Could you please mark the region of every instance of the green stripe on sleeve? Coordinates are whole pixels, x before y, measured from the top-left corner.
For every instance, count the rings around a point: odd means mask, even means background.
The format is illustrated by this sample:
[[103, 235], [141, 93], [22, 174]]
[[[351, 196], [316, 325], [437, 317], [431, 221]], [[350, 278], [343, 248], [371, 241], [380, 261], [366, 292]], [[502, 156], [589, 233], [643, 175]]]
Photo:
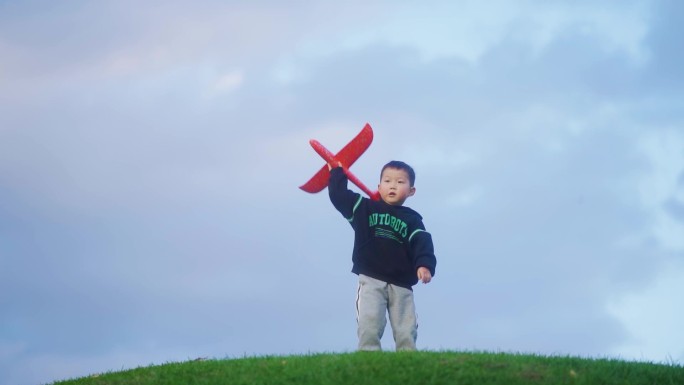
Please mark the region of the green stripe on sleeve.
[[354, 218], [354, 214], [356, 210], [360, 204], [363, 198], [360, 194], [358, 198], [358, 199], [355, 204], [352, 211], [352, 216], [346, 220], [350, 221], [348, 222], [352, 222], [353, 218]]
[[417, 230], [413, 231], [409, 237], [409, 242], [411, 241], [412, 237], [416, 234], [420, 232], [425, 232], [425, 230], [419, 229], [415, 229]]

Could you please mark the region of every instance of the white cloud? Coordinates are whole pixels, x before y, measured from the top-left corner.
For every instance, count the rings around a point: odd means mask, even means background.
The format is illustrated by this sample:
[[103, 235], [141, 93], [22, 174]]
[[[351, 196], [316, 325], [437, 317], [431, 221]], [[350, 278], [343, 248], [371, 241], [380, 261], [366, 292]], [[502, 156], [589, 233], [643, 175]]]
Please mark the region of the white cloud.
[[306, 50], [311, 54], [326, 55], [336, 49], [357, 49], [364, 46], [377, 43], [411, 47], [419, 51], [425, 61], [448, 57], [458, 56], [473, 62], [477, 61], [487, 50], [507, 39], [533, 47], [538, 52], [570, 27], [599, 40], [607, 51], [626, 51], [636, 62], [642, 62], [646, 55], [641, 42], [647, 32], [647, 9], [643, 1], [621, 3], [617, 6], [595, 2], [577, 3], [544, 2], [529, 0], [515, 3], [503, 0], [488, 1], [485, 7], [481, 1], [435, 1], [418, 5], [403, 3], [385, 11], [369, 24], [357, 26], [332, 39], [312, 40]]
[[[294, 352], [354, 345], [353, 276], [348, 272], [352, 233], [322, 193], [311, 197], [296, 188], [324, 164], [306, 142], [315, 137], [333, 152], [341, 149], [369, 120], [376, 130], [376, 141], [352, 171], [370, 187], [378, 179], [378, 166], [396, 156], [417, 167], [419, 195], [411, 199], [434, 235], [440, 263], [435, 283], [423, 288], [426, 321], [422, 341], [438, 348], [505, 348], [601, 355], [616, 345], [658, 359], [673, 348], [661, 333], [639, 332], [653, 321], [662, 329], [678, 327], [682, 315], [673, 310], [682, 270], [658, 276], [664, 262], [682, 250], [683, 144], [679, 99], [647, 95], [661, 91], [649, 83], [648, 64], [639, 67], [645, 23], [644, 2], [493, 2], [470, 1], [413, 4], [392, 2], [296, 3], [163, 2], [131, 9], [132, 0], [82, 8], [76, 2], [59, 14], [29, 7], [10, 24], [0, 14], [0, 54], [1, 79], [14, 82], [0, 89], [0, 212], [0, 234], [8, 234], [11, 250], [0, 271], [0, 292], [13, 294], [9, 316], [22, 330], [0, 329], [0, 358], [30, 356], [10, 368], [22, 382], [36, 366], [77, 374], [164, 359], [182, 359], [196, 352]], [[296, 310], [308, 308], [313, 295], [322, 304], [321, 317], [349, 316], [349, 323], [314, 322]], [[648, 292], [621, 298], [611, 319], [603, 312], [606, 299], [647, 284], [658, 277]], [[666, 320], [635, 313], [643, 302]], [[267, 322], [280, 314], [279, 328], [298, 331], [289, 338]], [[298, 294], [282, 299], [268, 295], [280, 286]], [[618, 319], [638, 338], [625, 343]], [[154, 340], [180, 345], [172, 356]], [[47, 314], [49, 323], [22, 321]], [[311, 322], [326, 330], [311, 336]], [[41, 297], [56, 298], [48, 311]], [[65, 327], [54, 336], [55, 318]], [[137, 341], [153, 333], [150, 344]]]
[[452, 171], [477, 165], [481, 161], [478, 157], [481, 155], [472, 147], [461, 143], [448, 147], [438, 143], [434, 143], [430, 145], [426, 143], [414, 143], [406, 149], [406, 157], [412, 159], [416, 159], [415, 165], [426, 168], [431, 167], [438, 169], [447, 169]]
[[614, 349], [613, 353], [625, 359], [656, 361], [669, 363], [673, 360], [679, 364], [684, 364], [684, 348], [682, 344], [684, 337], [684, 309], [681, 305], [681, 297], [677, 293], [684, 293], [684, 266], [674, 264], [667, 267], [658, 277], [653, 285], [638, 293], [631, 294], [612, 302], [608, 307], [611, 314], [618, 317], [632, 338]]
[[12, 358], [19, 355], [26, 353], [28, 349], [28, 345], [24, 342], [12, 342], [8, 343], [7, 342], [3, 343], [0, 343], [0, 360], [7, 362]]
[[240, 70], [235, 70], [219, 76], [215, 83], [214, 88], [217, 92], [229, 92], [233, 91], [237, 89], [243, 84], [244, 80], [244, 73]]
[[[667, 362], [675, 361], [680, 364], [684, 362], [684, 350], [681, 343], [684, 339], [684, 334], [680, 325], [684, 324], [684, 313], [678, 293], [684, 292], [684, 267], [680, 262], [672, 258], [684, 254], [684, 222], [667, 211], [667, 203], [673, 200], [680, 202], [684, 192], [682, 181], [684, 172], [684, 135], [677, 128], [655, 128], [644, 130], [637, 138], [636, 146], [649, 163], [638, 177], [637, 196], [644, 212], [649, 214], [649, 225], [646, 234], [642, 234], [635, 239], [624, 239], [625, 247], [633, 247], [650, 239], [656, 239], [655, 247], [663, 251], [670, 259], [665, 265], [658, 268], [659, 273], [648, 286], [638, 292], [632, 292], [611, 301], [608, 305], [609, 312], [620, 320], [631, 336], [630, 340], [624, 342], [614, 349], [614, 353], [627, 359]], [[659, 261], [651, 261], [655, 265]]]
[[478, 186], [470, 186], [452, 195], [447, 198], [446, 204], [452, 207], [459, 207], [468, 206], [476, 202], [483, 194], [482, 189]]
[[684, 187], [681, 182], [681, 177], [684, 173], [684, 135], [680, 129], [674, 127], [663, 129], [654, 129], [641, 135], [639, 142], [641, 150], [650, 162], [647, 172], [640, 177], [639, 190], [642, 204], [653, 216], [653, 236], [659, 241], [662, 248], [669, 251], [684, 252], [684, 222], [679, 218], [675, 218], [667, 212], [667, 202], [671, 200], [681, 200], [684, 194]]

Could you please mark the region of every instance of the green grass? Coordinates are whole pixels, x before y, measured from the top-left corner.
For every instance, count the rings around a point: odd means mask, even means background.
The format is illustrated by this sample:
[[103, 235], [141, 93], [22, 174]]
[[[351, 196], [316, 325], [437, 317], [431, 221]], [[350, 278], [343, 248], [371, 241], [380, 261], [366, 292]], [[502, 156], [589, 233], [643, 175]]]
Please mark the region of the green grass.
[[151, 385], [166, 384], [173, 385], [216, 384], [247, 385], [266, 384], [331, 385], [354, 384], [392, 385], [415, 384], [451, 384], [468, 385], [563, 384], [684, 385], [684, 367], [677, 364], [658, 364], [626, 361], [611, 359], [588, 359], [572, 357], [549, 357], [525, 354], [420, 351], [416, 352], [359, 352], [339, 354], [319, 354], [284, 356], [249, 357], [239, 359], [201, 360], [144, 367], [126, 371], [106, 373], [78, 379], [56, 382], [55, 385], [118, 385]]

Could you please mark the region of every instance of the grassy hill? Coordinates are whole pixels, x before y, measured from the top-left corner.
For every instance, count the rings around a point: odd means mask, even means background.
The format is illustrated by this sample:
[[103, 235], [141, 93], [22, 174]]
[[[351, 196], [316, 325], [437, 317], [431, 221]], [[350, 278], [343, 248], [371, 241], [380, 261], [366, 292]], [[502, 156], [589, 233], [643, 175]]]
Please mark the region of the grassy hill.
[[173, 363], [95, 375], [79, 379], [56, 382], [55, 385], [93, 385], [98, 384], [117, 385], [154, 385], [165, 384], [174, 385], [209, 384], [254, 385], [259, 384], [338, 385], [345, 384], [368, 385], [439, 384], [479, 385], [490, 384], [502, 385], [529, 384], [561, 384], [684, 385], [684, 367], [678, 364], [669, 365], [623, 361], [611, 359], [587, 359], [572, 357], [548, 357], [532, 355], [496, 353], [432, 352], [420, 351], [416, 352], [359, 352], [339, 354], [320, 354], [285, 356], [272, 356], [217, 360], [198, 360], [180, 363]]

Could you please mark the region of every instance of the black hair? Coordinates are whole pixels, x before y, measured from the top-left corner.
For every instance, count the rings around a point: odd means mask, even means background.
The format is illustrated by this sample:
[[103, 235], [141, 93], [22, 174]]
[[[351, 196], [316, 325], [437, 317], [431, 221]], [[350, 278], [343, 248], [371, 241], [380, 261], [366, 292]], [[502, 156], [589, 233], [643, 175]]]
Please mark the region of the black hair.
[[413, 187], [415, 183], [415, 178], [416, 178], [414, 169], [410, 166], [404, 162], [400, 161], [393, 160], [384, 165], [381, 171], [381, 177], [385, 169], [390, 168], [398, 169], [404, 171], [408, 174], [409, 178], [410, 186]]

